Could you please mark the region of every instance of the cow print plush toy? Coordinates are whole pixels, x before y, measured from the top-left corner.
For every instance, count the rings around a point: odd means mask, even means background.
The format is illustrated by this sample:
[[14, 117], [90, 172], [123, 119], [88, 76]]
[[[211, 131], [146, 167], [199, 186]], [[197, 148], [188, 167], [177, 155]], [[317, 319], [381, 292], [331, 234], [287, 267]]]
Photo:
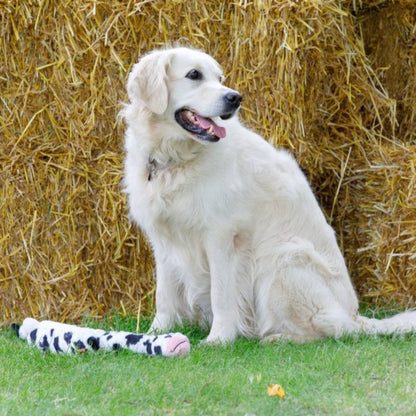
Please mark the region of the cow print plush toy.
[[26, 318], [21, 326], [14, 324], [11, 326], [19, 338], [26, 340], [29, 344], [33, 344], [43, 351], [49, 351], [53, 353], [67, 354], [80, 353], [90, 350], [112, 350], [127, 349], [139, 354], [169, 356], [187, 355], [190, 351], [190, 343], [187, 337], [180, 333], [172, 333], [160, 335], [139, 334], [121, 331], [105, 331], [101, 329], [95, 329], [59, 323], [52, 321], [38, 321], [32, 318]]

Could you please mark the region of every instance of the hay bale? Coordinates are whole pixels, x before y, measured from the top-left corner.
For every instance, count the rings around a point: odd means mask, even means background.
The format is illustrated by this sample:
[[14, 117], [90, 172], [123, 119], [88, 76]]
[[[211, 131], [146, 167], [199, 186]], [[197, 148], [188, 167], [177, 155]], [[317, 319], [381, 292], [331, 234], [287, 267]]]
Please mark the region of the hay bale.
[[415, 269], [416, 255], [415, 247], [416, 233], [415, 153], [416, 149], [416, 74], [416, 18], [414, 0], [372, 2], [356, 10], [358, 24], [362, 33], [365, 50], [377, 78], [394, 104], [394, 123], [385, 124], [383, 132], [384, 138], [379, 144], [375, 143], [367, 149], [368, 159], [367, 166], [358, 171], [365, 177], [352, 193], [354, 197], [351, 203], [357, 207], [354, 220], [352, 219], [350, 229], [355, 228], [352, 246], [359, 248], [357, 254], [353, 248], [349, 251], [356, 262], [354, 268], [361, 286], [361, 291], [374, 301], [385, 303], [394, 301], [409, 307], [415, 307], [416, 275]]
[[414, 108], [416, 100], [416, 73], [414, 65], [416, 61], [416, 14], [414, 1], [404, 1], [395, 3], [383, 1], [379, 7], [367, 7], [358, 11], [358, 21], [362, 30], [366, 53], [370, 60], [376, 75], [391, 98], [397, 101], [396, 123], [391, 133], [392, 136], [404, 142], [411, 142], [416, 140], [416, 120]]
[[[23, 0], [0, 7], [1, 34], [0, 51], [2, 101], [0, 123], [3, 134], [0, 140], [0, 254], [1, 322], [28, 316], [77, 321], [83, 315], [101, 316], [113, 308], [134, 314], [139, 308], [148, 313], [152, 309], [153, 265], [151, 253], [142, 236], [128, 224], [124, 196], [120, 191], [123, 127], [116, 121], [121, 101], [126, 100], [125, 83], [127, 73], [140, 54], [161, 45], [179, 41], [205, 50], [223, 64], [228, 84], [245, 95], [243, 116], [247, 123], [274, 143], [291, 149], [307, 173], [328, 216], [337, 231], [355, 281], [363, 294], [389, 296], [404, 303], [412, 303], [416, 279], [415, 257], [411, 250], [416, 228], [414, 217], [414, 111], [411, 107], [414, 91], [410, 65], [404, 93], [397, 96], [383, 76], [384, 64], [375, 39], [366, 43], [373, 20], [365, 18], [366, 14], [378, 10], [367, 5], [332, 0], [237, 2], [199, 1], [103, 2], [75, 0], [68, 4], [57, 1]], [[394, 15], [405, 45], [414, 34], [414, 20], [403, 17], [407, 2], [400, 2], [403, 10]], [[398, 3], [382, 1], [385, 11]], [[412, 48], [408, 55], [414, 68], [415, 53]]]
[[124, 93], [125, 78], [131, 61], [138, 56], [134, 43], [130, 45], [114, 27], [119, 19], [120, 5], [113, 9], [111, 3], [95, 9], [95, 2], [76, 2], [66, 6], [62, 2], [22, 1], [1, 8], [2, 34], [1, 46], [2, 66], [2, 127], [5, 134], [0, 147], [2, 197], [0, 226], [2, 262], [0, 268], [3, 296], [0, 320], [16, 319], [25, 315], [74, 320], [86, 314], [100, 316], [112, 308], [121, 309], [126, 305], [135, 305], [151, 291], [152, 264], [147, 259], [150, 255], [142, 239], [132, 233], [126, 217], [125, 201], [120, 192], [122, 129], [117, 123], [117, 116]]

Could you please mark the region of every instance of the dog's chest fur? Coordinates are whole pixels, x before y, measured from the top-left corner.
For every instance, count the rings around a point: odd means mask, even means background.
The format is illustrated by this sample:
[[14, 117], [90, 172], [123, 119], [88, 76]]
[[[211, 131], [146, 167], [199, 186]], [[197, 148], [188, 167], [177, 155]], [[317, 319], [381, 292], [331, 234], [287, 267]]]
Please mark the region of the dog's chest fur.
[[[153, 214], [153, 223], [159, 227], [168, 227], [171, 232], [178, 232], [185, 233], [191, 230], [200, 230], [207, 224], [212, 224], [216, 212], [224, 212], [224, 195], [228, 193], [226, 184], [221, 180], [219, 167], [212, 166], [212, 157], [207, 162], [207, 154], [199, 154], [186, 160], [176, 160], [170, 157], [164, 157], [165, 161], [159, 159], [151, 153], [148, 158], [145, 177], [148, 208]], [[217, 205], [217, 209], [211, 209]]]

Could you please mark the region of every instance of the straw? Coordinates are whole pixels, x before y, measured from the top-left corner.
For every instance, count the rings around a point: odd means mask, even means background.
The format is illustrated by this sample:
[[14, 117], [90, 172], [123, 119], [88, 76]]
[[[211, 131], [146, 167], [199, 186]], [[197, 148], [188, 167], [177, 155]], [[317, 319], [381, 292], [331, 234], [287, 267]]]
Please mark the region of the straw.
[[116, 116], [126, 98], [125, 86], [128, 72], [141, 54], [168, 43], [190, 45], [211, 53], [223, 66], [227, 84], [244, 95], [242, 115], [246, 123], [276, 145], [291, 149], [308, 176], [317, 197], [334, 228], [359, 293], [373, 302], [394, 302], [413, 307], [416, 290], [415, 137], [416, 63], [414, 6], [411, 1], [270, 1], [169, 1], [24, 0], [3, 2], [0, 7], [0, 255], [0, 322], [9, 322], [26, 316], [75, 321], [85, 315], [101, 317], [113, 310], [146, 314], [153, 312], [154, 270], [152, 254], [142, 234], [129, 223], [125, 198], [121, 188], [124, 126]]

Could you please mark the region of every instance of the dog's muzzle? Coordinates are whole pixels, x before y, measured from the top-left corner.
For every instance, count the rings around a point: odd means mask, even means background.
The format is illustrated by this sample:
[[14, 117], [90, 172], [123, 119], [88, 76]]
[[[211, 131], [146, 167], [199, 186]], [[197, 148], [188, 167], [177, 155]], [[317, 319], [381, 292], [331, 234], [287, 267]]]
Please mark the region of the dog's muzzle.
[[[188, 108], [183, 108], [175, 112], [175, 119], [179, 125], [187, 131], [194, 135], [199, 139], [204, 141], [215, 142], [226, 136], [226, 132], [225, 128], [217, 125], [211, 118], [203, 116]], [[238, 93], [234, 91], [230, 91], [223, 96], [223, 111], [218, 115], [210, 117], [219, 117], [223, 120], [227, 120], [235, 114], [239, 108], [243, 97]]]

